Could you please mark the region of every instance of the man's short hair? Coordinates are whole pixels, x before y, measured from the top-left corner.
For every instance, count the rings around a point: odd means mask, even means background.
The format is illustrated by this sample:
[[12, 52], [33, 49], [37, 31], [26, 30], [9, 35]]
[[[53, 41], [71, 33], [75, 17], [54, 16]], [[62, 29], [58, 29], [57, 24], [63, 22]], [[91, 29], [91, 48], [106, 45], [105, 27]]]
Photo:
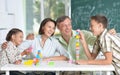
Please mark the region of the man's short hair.
[[62, 16], [58, 17], [56, 21], [58, 27], [59, 23], [60, 23], [64, 21], [64, 20], [68, 18], [69, 19], [71, 20], [69, 16]]

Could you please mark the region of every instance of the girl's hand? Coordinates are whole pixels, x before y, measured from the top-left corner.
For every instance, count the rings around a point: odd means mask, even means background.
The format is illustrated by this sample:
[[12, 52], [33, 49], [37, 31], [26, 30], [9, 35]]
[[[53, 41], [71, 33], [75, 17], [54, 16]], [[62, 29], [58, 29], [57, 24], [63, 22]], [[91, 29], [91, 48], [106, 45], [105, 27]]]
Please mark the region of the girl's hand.
[[26, 55], [28, 55], [32, 52], [28, 51], [28, 49], [24, 50], [21, 54], [21, 56]]
[[18, 60], [13, 63], [15, 64], [21, 64], [22, 60]]

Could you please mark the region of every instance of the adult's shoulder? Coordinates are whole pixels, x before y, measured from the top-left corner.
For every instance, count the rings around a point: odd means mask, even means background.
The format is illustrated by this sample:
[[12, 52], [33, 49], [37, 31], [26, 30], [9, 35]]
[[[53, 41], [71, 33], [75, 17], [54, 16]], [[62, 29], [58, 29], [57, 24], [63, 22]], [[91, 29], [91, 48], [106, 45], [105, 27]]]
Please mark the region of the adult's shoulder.
[[88, 34], [93, 35], [92, 32], [91, 32], [87, 30], [82, 30], [80, 31], [84, 34]]
[[54, 36], [51, 36], [57, 39], [62, 36], [61, 35], [60, 33], [55, 33], [57, 34], [54, 34]]

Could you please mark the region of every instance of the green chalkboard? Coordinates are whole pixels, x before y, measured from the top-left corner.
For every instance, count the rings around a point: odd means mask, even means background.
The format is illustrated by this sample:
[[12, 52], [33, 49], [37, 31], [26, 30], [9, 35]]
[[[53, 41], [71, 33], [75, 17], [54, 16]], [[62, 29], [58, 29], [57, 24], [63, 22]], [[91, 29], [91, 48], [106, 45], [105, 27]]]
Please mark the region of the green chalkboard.
[[71, 0], [71, 14], [73, 29], [79, 29], [77, 28], [89, 30], [89, 24], [90, 16], [92, 16], [98, 14], [104, 15], [108, 18], [109, 24], [108, 29], [113, 28], [114, 28], [118, 31], [116, 32], [120, 32], [120, 26], [119, 28], [120, 24], [120, 0]]

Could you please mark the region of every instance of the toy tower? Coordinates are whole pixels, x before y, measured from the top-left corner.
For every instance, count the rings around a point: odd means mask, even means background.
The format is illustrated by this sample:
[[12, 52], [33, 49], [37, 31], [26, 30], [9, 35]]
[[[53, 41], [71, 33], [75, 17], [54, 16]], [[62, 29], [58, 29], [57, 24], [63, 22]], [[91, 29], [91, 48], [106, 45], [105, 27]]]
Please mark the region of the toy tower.
[[80, 42], [79, 44], [80, 40], [79, 42], [80, 36], [79, 37], [80, 30], [76, 30], [76, 34], [75, 38], [77, 39], [75, 47], [77, 48], [75, 48], [76, 52], [76, 60], [79, 60], [79, 58], [80, 52], [79, 54], [80, 50]]

